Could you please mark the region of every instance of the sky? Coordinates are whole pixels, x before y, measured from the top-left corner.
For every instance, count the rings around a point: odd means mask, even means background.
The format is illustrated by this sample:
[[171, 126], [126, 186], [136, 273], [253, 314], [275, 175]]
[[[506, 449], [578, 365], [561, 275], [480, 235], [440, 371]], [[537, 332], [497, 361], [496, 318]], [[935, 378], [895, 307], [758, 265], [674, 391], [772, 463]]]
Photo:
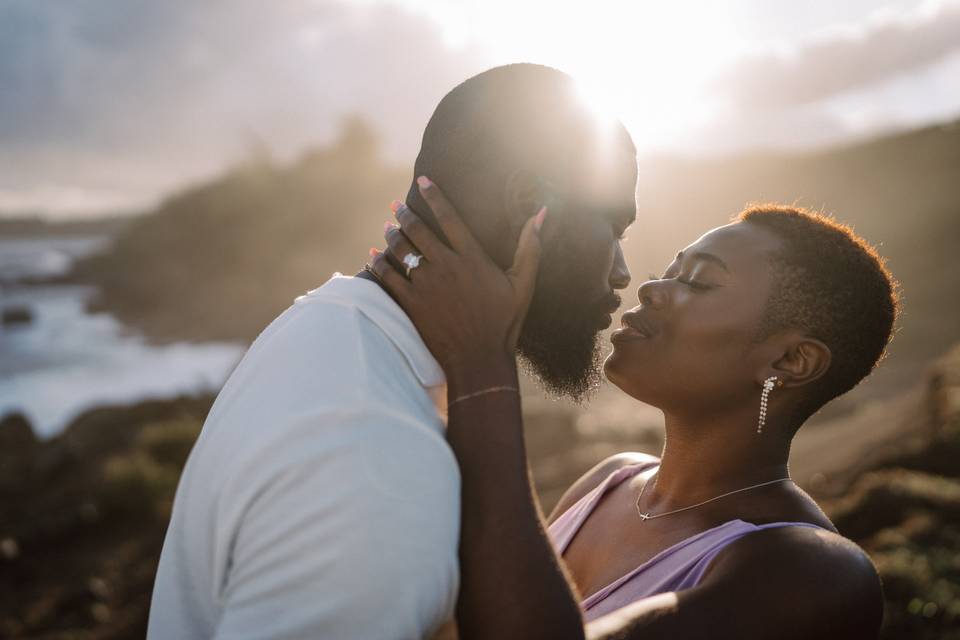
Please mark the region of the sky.
[[207, 0], [0, 0], [0, 215], [38, 214], [61, 219], [144, 211], [170, 191], [207, 178], [265, 148], [280, 160], [332, 138], [347, 115], [362, 114], [383, 134], [386, 152], [398, 162], [412, 163], [425, 122], [443, 94], [466, 77], [498, 64], [527, 60], [558, 67], [579, 78], [585, 101], [624, 120], [642, 154], [718, 155], [756, 149], [808, 149], [960, 117], [960, 0], [713, 0], [550, 2], [512, 0]]

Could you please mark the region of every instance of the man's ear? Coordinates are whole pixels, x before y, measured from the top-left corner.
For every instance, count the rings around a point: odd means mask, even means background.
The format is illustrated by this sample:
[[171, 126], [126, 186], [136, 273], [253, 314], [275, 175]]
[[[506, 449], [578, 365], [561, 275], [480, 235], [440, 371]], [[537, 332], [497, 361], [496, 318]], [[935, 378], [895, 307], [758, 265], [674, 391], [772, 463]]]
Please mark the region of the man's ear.
[[833, 356], [828, 346], [820, 340], [798, 333], [783, 336], [783, 346], [782, 355], [772, 364], [769, 375], [776, 375], [786, 388], [794, 388], [810, 384], [823, 376], [829, 368]]
[[511, 173], [506, 180], [504, 192], [504, 207], [511, 230], [518, 234], [529, 218], [538, 212], [541, 207], [547, 205], [546, 199], [550, 198], [543, 180], [537, 175], [531, 171], [520, 169]]

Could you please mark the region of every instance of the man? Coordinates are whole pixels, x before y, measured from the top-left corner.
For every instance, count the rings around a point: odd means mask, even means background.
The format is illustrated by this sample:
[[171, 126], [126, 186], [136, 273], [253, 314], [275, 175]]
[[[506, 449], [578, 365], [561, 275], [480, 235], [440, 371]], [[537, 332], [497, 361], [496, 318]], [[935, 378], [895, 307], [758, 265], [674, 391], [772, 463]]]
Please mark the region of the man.
[[[457, 594], [460, 478], [456, 462], [445, 440], [446, 395], [444, 375], [407, 317], [366, 271], [353, 278], [338, 276], [300, 298], [258, 337], [219, 394], [182, 475], [154, 589], [148, 634], [149, 638], [412, 638], [429, 636], [452, 615]], [[546, 203], [550, 208], [555, 240], [545, 248], [537, 291], [519, 343], [519, 352], [547, 389], [581, 399], [599, 378], [596, 337], [620, 302], [614, 291], [630, 283], [618, 240], [634, 218], [635, 149], [619, 123], [597, 123], [579, 102], [571, 78], [555, 70], [531, 64], [493, 68], [460, 84], [441, 101], [426, 128], [414, 175], [431, 175], [460, 205], [468, 225], [498, 265], [509, 266], [522, 225]], [[415, 184], [407, 204], [432, 224]]]

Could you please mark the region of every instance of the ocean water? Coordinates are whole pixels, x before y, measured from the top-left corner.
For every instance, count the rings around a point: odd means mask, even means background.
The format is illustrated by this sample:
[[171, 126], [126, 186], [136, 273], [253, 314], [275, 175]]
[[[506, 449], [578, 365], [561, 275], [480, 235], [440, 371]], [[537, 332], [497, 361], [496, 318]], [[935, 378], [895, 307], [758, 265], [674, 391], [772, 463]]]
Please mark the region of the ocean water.
[[76, 259], [104, 250], [109, 246], [109, 238], [101, 235], [87, 236], [45, 237], [0, 237], [0, 284], [9, 284], [25, 278], [36, 277], [46, 278], [67, 274]]
[[217, 391], [242, 356], [244, 346], [230, 343], [180, 343], [155, 347], [107, 313], [88, 314], [84, 304], [96, 292], [92, 288], [73, 285], [19, 285], [15, 280], [33, 276], [51, 276], [66, 273], [76, 258], [108, 247], [108, 239], [103, 237], [75, 238], [0, 238], [0, 309], [25, 308], [33, 315], [30, 324], [0, 326], [0, 417], [16, 411], [25, 415], [41, 438], [58, 434], [75, 416], [88, 409], [108, 404], [124, 404], [150, 398], [160, 398], [201, 391]]

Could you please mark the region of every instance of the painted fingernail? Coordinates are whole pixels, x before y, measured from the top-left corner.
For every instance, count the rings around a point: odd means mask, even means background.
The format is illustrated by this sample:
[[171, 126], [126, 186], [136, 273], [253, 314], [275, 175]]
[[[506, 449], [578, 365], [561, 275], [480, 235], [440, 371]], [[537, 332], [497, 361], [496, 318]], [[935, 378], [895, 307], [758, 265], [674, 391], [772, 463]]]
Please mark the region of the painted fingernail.
[[425, 176], [421, 176], [416, 179], [417, 183], [421, 189], [428, 189], [434, 185], [431, 180]]
[[395, 226], [392, 222], [388, 221], [386, 221], [385, 223], [384, 221], [384, 226], [383, 230], [384, 234], [388, 233], [388, 232], [394, 228], [395, 228]]
[[390, 210], [391, 208], [392, 212], [396, 214], [398, 211], [403, 205], [403, 203], [399, 200], [394, 200], [390, 205]]
[[534, 223], [535, 229], [538, 233], [542, 226], [546, 216], [547, 212], [547, 207], [543, 206], [539, 211], [536, 216], [535, 222]]
[[372, 258], [376, 258], [377, 256], [380, 252], [375, 248], [370, 248], [369, 251], [369, 256]]

